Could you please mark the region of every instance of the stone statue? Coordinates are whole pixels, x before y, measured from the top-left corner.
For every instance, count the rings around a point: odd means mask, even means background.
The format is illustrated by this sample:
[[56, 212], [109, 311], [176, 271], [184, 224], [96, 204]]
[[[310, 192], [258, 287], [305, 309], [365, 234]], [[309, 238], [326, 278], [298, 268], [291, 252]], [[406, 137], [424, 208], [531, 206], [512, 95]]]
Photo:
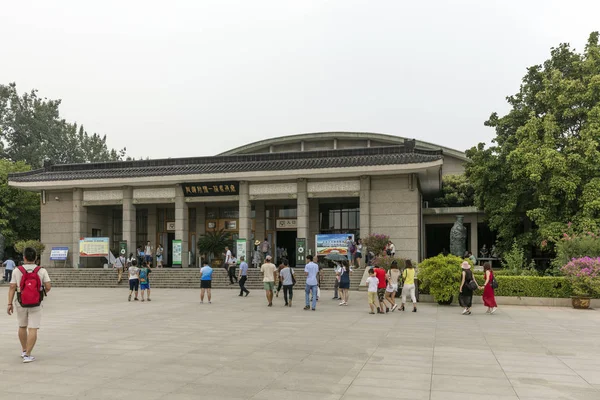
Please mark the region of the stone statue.
[[450, 235], [450, 253], [456, 256], [461, 257], [463, 256], [466, 250], [467, 228], [463, 225], [464, 217], [465, 216], [459, 215], [456, 216], [457, 219], [454, 224], [451, 230]]
[[499, 258], [498, 256], [497, 249], [495, 245], [492, 245], [490, 253], [492, 258]]
[[485, 243], [480, 251], [480, 258], [488, 258], [489, 253]]

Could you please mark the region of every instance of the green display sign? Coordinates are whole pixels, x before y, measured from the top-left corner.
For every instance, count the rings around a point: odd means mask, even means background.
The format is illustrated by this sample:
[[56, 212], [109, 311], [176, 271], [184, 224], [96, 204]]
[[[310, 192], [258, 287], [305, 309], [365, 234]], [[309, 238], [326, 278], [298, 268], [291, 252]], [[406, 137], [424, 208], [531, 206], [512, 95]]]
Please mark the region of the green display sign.
[[296, 266], [304, 266], [306, 263], [307, 249], [306, 242], [306, 238], [297, 238], [296, 241]]
[[182, 265], [182, 241], [180, 240], [173, 240], [172, 243], [172, 264], [175, 265]]
[[116, 256], [122, 255], [126, 257], [128, 256], [127, 251], [128, 250], [127, 245], [127, 241], [120, 241], [119, 244], [119, 255]]

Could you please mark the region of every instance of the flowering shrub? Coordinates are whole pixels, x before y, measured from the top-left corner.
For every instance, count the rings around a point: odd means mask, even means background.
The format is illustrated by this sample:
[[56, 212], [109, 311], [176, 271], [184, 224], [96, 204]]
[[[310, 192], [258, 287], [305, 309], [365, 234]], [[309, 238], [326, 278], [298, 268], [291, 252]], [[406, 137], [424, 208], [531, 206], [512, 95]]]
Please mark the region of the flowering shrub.
[[390, 239], [389, 235], [381, 234], [371, 234], [362, 240], [362, 244], [367, 247], [367, 250], [371, 252], [377, 256], [384, 254], [384, 249]]
[[379, 256], [378, 256], [371, 261], [371, 266], [377, 266], [386, 270], [390, 269], [393, 261], [396, 261], [399, 269], [403, 269], [405, 265], [405, 259], [399, 257], [389, 256], [384, 254]]
[[[575, 230], [572, 223], [568, 223], [566, 231], [555, 241], [556, 251], [556, 257], [553, 263], [554, 267], [559, 268], [563, 267], [574, 258], [587, 257], [600, 257], [600, 235], [591, 231], [579, 232]], [[542, 247], [546, 247], [547, 243], [542, 243]]]
[[579, 296], [585, 296], [598, 297], [600, 294], [600, 257], [593, 258], [589, 257], [584, 257], [582, 258], [574, 258], [560, 269], [561, 271], [571, 283], [574, 295]]

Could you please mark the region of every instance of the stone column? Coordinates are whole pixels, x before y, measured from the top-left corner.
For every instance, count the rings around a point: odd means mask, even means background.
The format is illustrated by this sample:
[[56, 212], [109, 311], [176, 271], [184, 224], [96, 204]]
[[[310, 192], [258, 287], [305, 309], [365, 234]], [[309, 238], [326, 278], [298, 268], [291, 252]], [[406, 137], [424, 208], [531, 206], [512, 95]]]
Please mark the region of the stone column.
[[181, 240], [182, 246], [182, 262], [181, 264], [182, 268], [188, 268], [189, 264], [189, 256], [188, 252], [189, 248], [188, 244], [189, 238], [189, 226], [188, 228], [189, 220], [188, 205], [185, 201], [185, 197], [180, 186], [176, 188], [175, 207], [175, 240]]
[[479, 256], [478, 245], [478, 228], [477, 215], [474, 215], [472, 219], [471, 218], [470, 229], [470, 250], [472, 253], [476, 258]]
[[310, 254], [315, 255], [315, 235], [320, 232], [320, 218], [319, 199], [309, 199], [309, 236], [307, 239], [307, 247], [310, 252]]
[[79, 264], [81, 261], [79, 256], [80, 252], [79, 245], [79, 241], [81, 237], [87, 236], [87, 210], [83, 205], [83, 189], [74, 189], [73, 196], [73, 223], [72, 230], [73, 234], [72, 255], [72, 262], [73, 268], [79, 268]]
[[255, 239], [262, 242], [266, 235], [266, 220], [265, 201], [255, 201]]
[[246, 240], [246, 253], [245, 255], [246, 261], [250, 263], [249, 255], [251, 250], [251, 244], [250, 240], [251, 234], [251, 206], [249, 192], [249, 183], [244, 181], [240, 182], [239, 199], [239, 237]]
[[128, 253], [136, 254], [136, 249], [137, 245], [136, 240], [136, 208], [133, 202], [133, 189], [129, 187], [123, 189], [122, 218], [123, 227], [122, 228], [122, 232], [123, 240], [127, 242]]
[[[204, 203], [200, 203], [196, 207], [196, 225], [195, 229], [196, 235], [196, 241], [203, 235], [206, 233], [206, 207]], [[203, 261], [199, 259], [199, 254], [196, 248], [197, 259], [196, 261], [200, 267], [203, 266], [199, 264]], [[197, 247], [197, 242], [189, 245]]]
[[[370, 191], [371, 187], [370, 182], [370, 176], [361, 176], [360, 181], [360, 236], [363, 238], [367, 237], [371, 232], [370, 205]], [[362, 255], [365, 257], [365, 254]]]
[[309, 239], [309, 204], [307, 188], [307, 179], [298, 179], [297, 186], [297, 237]]
[[[147, 213], [148, 223], [148, 240], [150, 241], [153, 248], [154, 252], [158, 246], [157, 240], [156, 235], [157, 237], [157, 209], [156, 205], [147, 206], [148, 215]], [[156, 265], [155, 254], [153, 254], [153, 264]]]

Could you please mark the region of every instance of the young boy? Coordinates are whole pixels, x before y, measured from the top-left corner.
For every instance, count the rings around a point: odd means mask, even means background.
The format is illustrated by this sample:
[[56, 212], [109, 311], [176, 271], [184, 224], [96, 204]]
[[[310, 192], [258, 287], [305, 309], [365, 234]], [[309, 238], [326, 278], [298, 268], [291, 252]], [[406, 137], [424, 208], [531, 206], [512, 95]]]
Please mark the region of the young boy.
[[130, 291], [128, 301], [131, 301], [131, 297], [133, 292], [135, 291], [135, 296], [134, 301], [138, 301], [139, 278], [139, 269], [137, 266], [137, 260], [134, 260], [128, 270], [129, 278], [129, 283]]
[[151, 302], [150, 295], [150, 288], [149, 275], [152, 271], [152, 270], [147, 261], [143, 261], [142, 267], [139, 271], [139, 275], [141, 295], [141, 301], [143, 302], [145, 301], [144, 296], [146, 290], [147, 292], [147, 300]]
[[376, 276], [375, 272], [372, 267], [369, 271], [370, 277], [366, 279], [366, 284], [368, 287], [368, 298], [369, 306], [371, 310], [369, 314], [375, 314], [375, 300], [377, 299], [379, 280]]

